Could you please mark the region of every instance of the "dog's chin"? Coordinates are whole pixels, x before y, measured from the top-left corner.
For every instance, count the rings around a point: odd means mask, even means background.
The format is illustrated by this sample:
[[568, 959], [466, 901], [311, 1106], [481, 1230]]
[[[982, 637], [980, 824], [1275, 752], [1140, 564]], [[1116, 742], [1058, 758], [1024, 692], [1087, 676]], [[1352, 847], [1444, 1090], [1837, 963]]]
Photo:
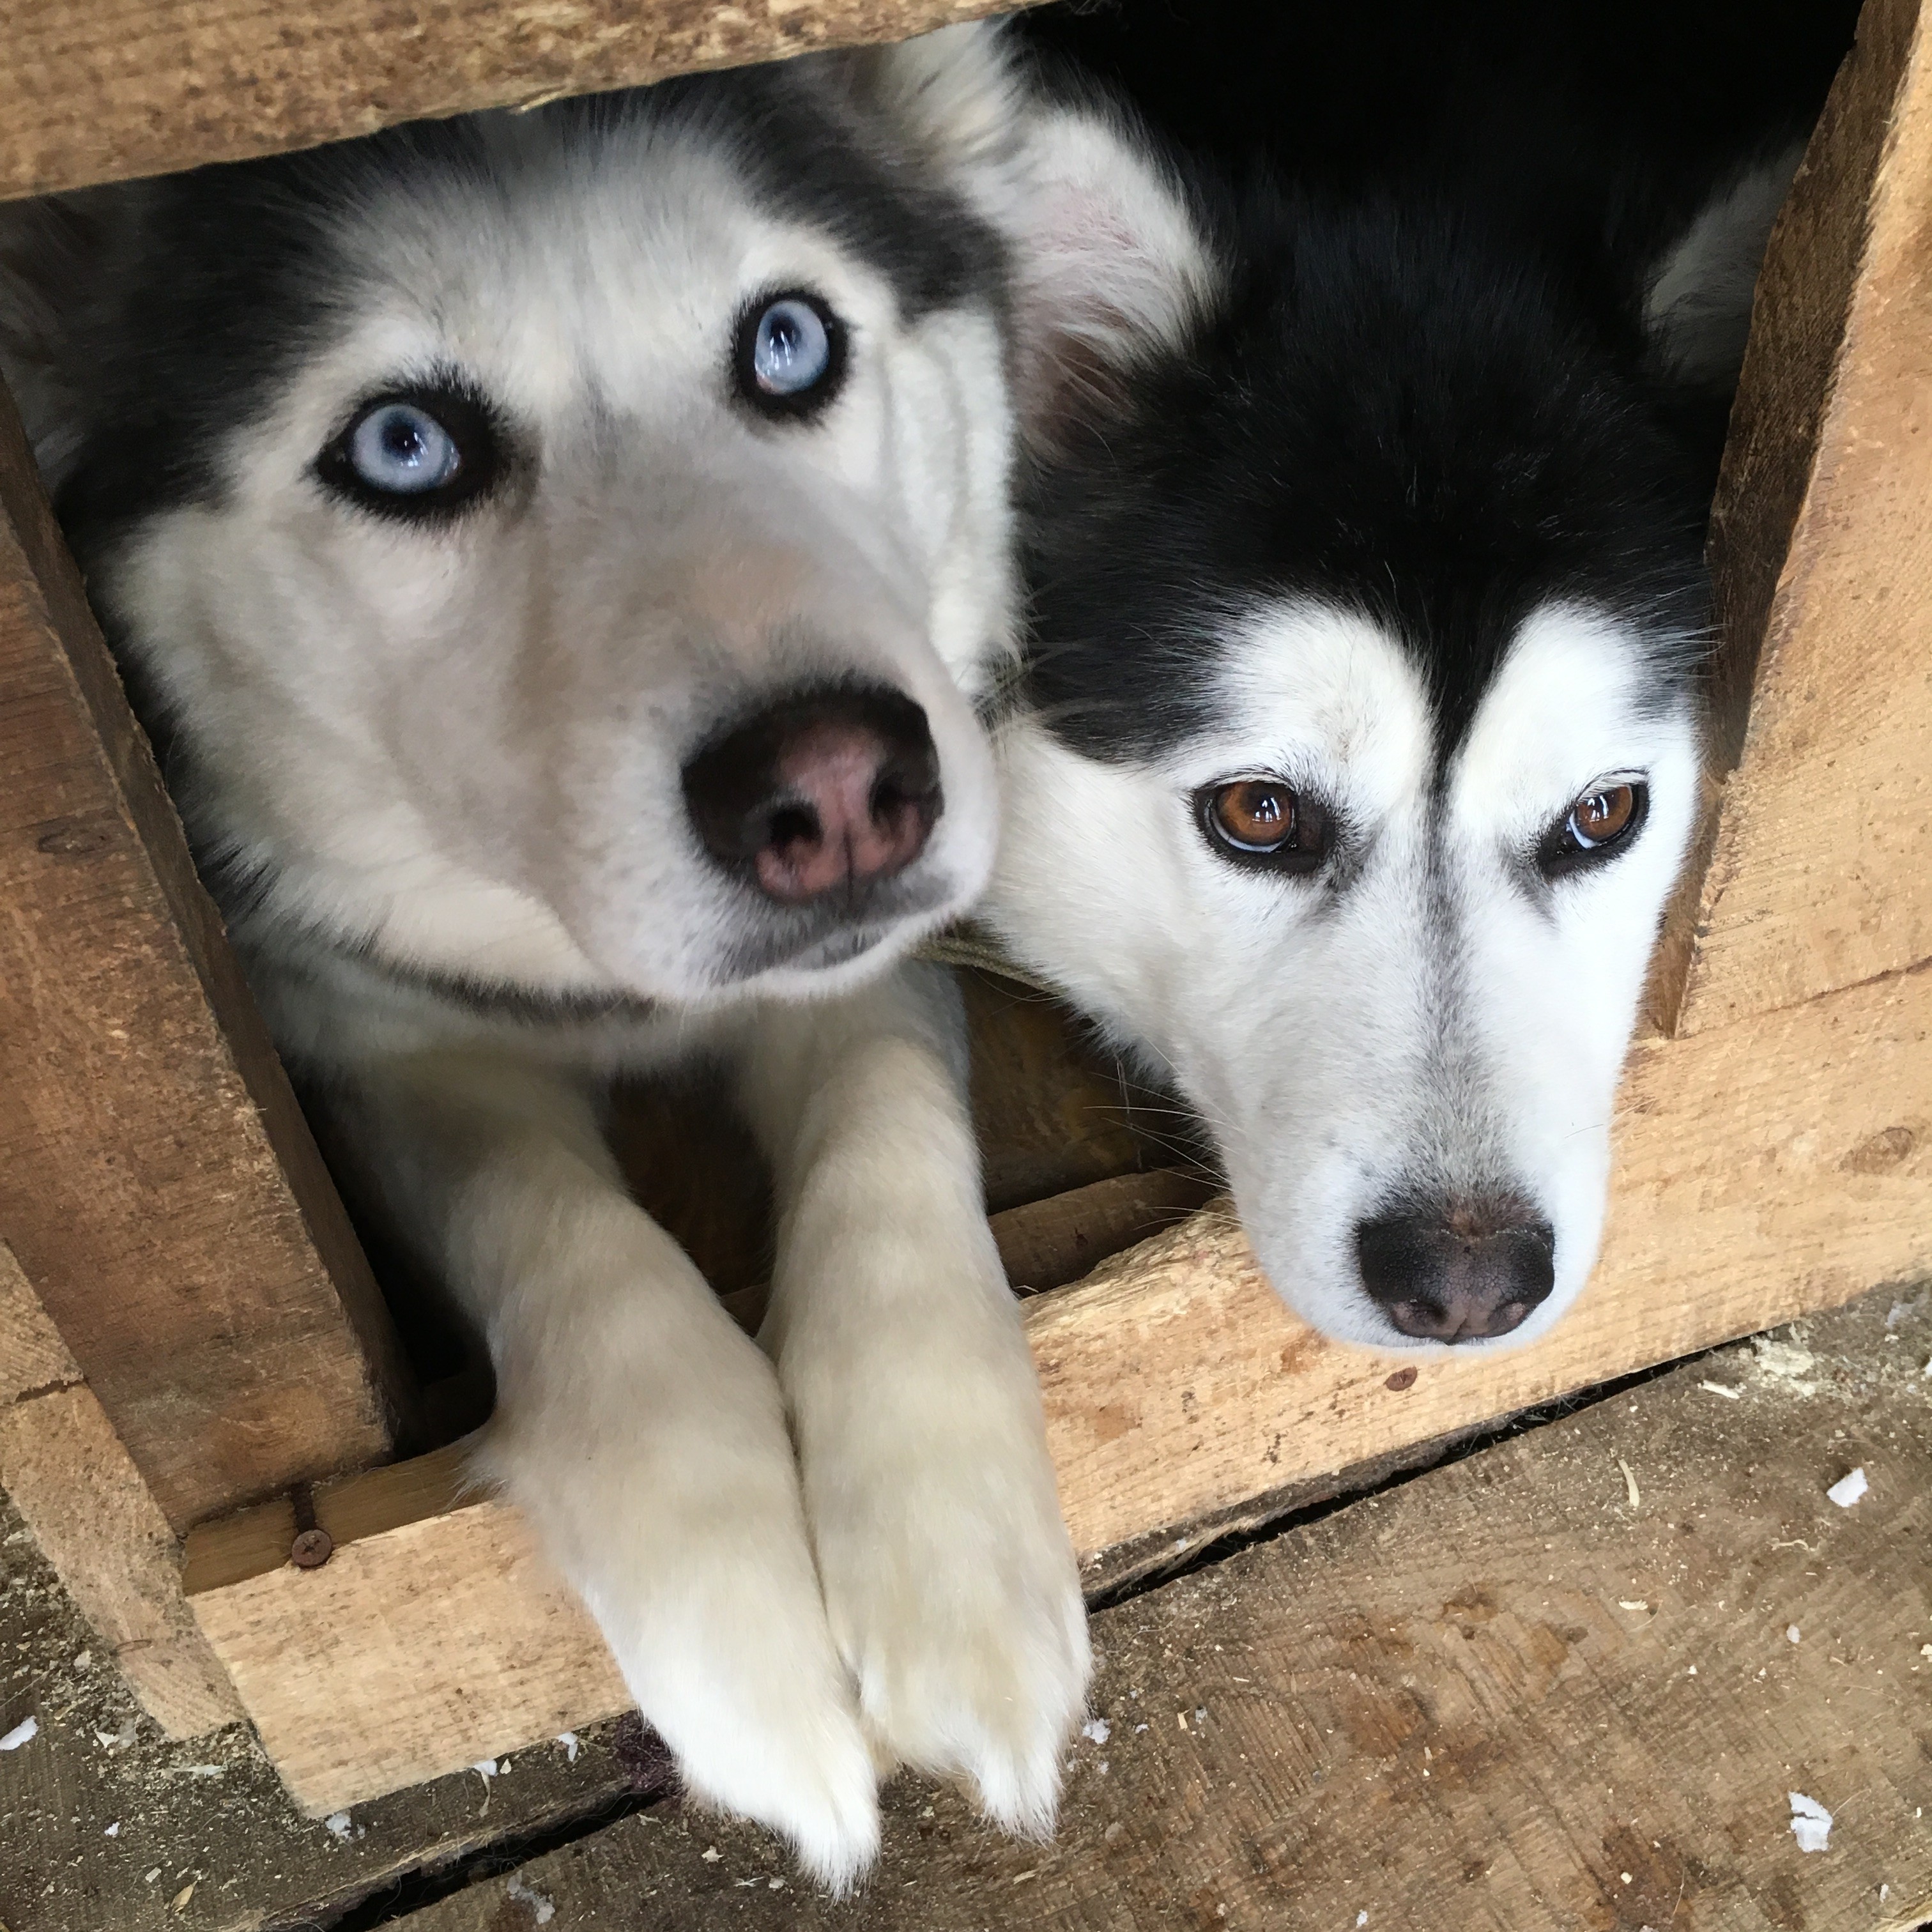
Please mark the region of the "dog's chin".
[[938, 920], [869, 924], [823, 935], [770, 963], [735, 972], [719, 983], [722, 997], [767, 998], [791, 1003], [836, 998], [862, 987], [897, 963]]
[[922, 911], [838, 926], [801, 939], [775, 938], [772, 943], [733, 946], [719, 962], [700, 998], [700, 1004], [724, 1004], [745, 999], [768, 999], [794, 1003], [838, 998], [864, 987], [906, 958], [920, 943], [958, 916], [964, 906], [948, 896]]

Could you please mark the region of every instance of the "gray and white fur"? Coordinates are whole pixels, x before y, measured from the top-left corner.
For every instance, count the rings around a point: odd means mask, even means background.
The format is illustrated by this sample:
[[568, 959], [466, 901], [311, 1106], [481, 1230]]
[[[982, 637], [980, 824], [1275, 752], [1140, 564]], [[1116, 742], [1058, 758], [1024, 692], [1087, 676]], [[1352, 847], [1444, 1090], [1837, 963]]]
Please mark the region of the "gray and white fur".
[[[50, 487], [279, 1048], [352, 1150], [355, 1186], [487, 1337], [499, 1395], [474, 1466], [502, 1482], [592, 1612], [643, 1713], [670, 1744], [690, 1791], [784, 1832], [814, 1876], [842, 1886], [874, 1855], [878, 1774], [898, 1762], [964, 1779], [1009, 1829], [1044, 1832], [1088, 1672], [1083, 1610], [1028, 1350], [982, 1209], [950, 983], [907, 956], [983, 886], [998, 826], [992, 754], [976, 712], [1013, 650], [1007, 259], [1028, 205], [1015, 170], [1017, 98], [996, 39], [964, 28], [906, 46], [439, 125], [7, 213], [0, 230], [0, 349]], [[688, 1259], [628, 1198], [599, 1126], [610, 1078], [700, 1056], [721, 1060], [776, 1172], [780, 1232], [771, 1313], [756, 1344], [735, 1328]], [[812, 710], [812, 782], [832, 786], [881, 704], [918, 739], [885, 870], [837, 858], [830, 890], [784, 884], [817, 822], [746, 818], [727, 756], [703, 826], [692, 775], [704, 752], [776, 730]], [[746, 386], [746, 332], [779, 298], [821, 316], [842, 356], [836, 395], [788, 414]], [[431, 454], [448, 479], [411, 495]]]

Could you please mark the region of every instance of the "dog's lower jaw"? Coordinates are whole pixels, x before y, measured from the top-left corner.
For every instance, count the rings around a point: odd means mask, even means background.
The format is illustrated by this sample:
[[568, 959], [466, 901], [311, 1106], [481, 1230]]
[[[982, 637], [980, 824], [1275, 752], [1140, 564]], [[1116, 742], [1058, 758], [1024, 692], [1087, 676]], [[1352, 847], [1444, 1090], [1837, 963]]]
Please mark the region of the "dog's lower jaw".
[[764, 1341], [776, 1360], [798, 1446], [806, 1503], [833, 1638], [856, 1685], [861, 1720], [878, 1758], [970, 1784], [986, 1814], [1009, 1832], [1044, 1837], [1054, 1822], [1063, 1750], [1083, 1708], [1090, 1660], [1076, 1564], [1060, 1511], [1034, 1364], [980, 1202], [976, 1156], [956, 1076], [957, 1002], [946, 976], [926, 967], [909, 970], [832, 1015], [777, 1016], [744, 1076], [748, 1113], [772, 1139], [778, 1123], [802, 1120], [793, 1161], [780, 1164], [781, 1252]]

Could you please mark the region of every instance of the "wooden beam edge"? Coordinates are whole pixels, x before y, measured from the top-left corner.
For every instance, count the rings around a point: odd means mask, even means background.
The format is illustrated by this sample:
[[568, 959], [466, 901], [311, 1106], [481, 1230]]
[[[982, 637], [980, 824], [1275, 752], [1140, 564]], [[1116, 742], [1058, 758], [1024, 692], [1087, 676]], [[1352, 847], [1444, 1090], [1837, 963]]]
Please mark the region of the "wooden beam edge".
[[[1723, 888], [1718, 854], [1729, 779], [1744, 756], [1754, 692], [1772, 672], [1777, 653], [1767, 641], [1793, 535], [1813, 488], [1857, 282], [1870, 244], [1871, 198], [1893, 130], [1891, 111], [1907, 78], [1918, 0], [1870, 0], [1772, 230], [1756, 286], [1750, 328], [1706, 542], [1718, 643], [1707, 693], [1703, 794], [1685, 866], [1668, 905], [1643, 1004], [1646, 1026], [1666, 1037], [1675, 1035], [1685, 1013], [1712, 898]], [[1847, 205], [1859, 208], [1857, 223], [1843, 220]]]
[[180, 818], [166, 791], [40, 481], [19, 412], [3, 381], [0, 382], [0, 565], [12, 550], [58, 665], [92, 727], [104, 794], [134, 836], [142, 867], [206, 1004], [207, 1024], [253, 1108], [276, 1171], [271, 1184], [292, 1208], [321, 1277], [318, 1295], [334, 1297], [357, 1360], [344, 1372], [361, 1375], [364, 1411], [338, 1446], [345, 1466], [390, 1453], [400, 1426], [411, 1416], [420, 1393], [388, 1309], [232, 950], [219, 912], [197, 876]]
[[58, 8], [16, 10], [0, 89], [0, 200], [46, 194], [320, 146], [406, 123], [643, 85], [682, 74], [908, 37], [1010, 8], [1020, 0], [846, 0], [805, 8], [781, 0], [718, 7], [658, 0], [472, 0], [464, 4], [386, 10], [362, 0], [314, 0], [293, 31], [283, 10], [262, 0], [170, 0], [133, 11], [110, 0], [75, 0]]

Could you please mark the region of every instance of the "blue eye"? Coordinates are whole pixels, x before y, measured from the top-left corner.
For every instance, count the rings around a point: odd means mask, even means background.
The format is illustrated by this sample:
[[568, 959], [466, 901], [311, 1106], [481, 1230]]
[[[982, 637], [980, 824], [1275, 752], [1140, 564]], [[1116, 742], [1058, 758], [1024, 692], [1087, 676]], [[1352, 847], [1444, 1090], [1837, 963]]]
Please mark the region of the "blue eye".
[[414, 523], [431, 523], [447, 518], [491, 490], [506, 472], [513, 451], [494, 406], [467, 379], [454, 373], [447, 380], [402, 388], [365, 402], [318, 457], [315, 471], [322, 482], [346, 499], [379, 515]]
[[412, 496], [435, 490], [452, 481], [462, 466], [462, 458], [453, 435], [427, 410], [412, 403], [393, 401], [377, 404], [363, 416], [349, 434], [346, 454], [358, 478], [370, 488], [390, 495]]
[[836, 316], [815, 298], [805, 294], [788, 294], [763, 300], [748, 310], [740, 326], [737, 362], [740, 388], [747, 400], [768, 414], [795, 414], [817, 408], [830, 398], [843, 366], [844, 333]]

